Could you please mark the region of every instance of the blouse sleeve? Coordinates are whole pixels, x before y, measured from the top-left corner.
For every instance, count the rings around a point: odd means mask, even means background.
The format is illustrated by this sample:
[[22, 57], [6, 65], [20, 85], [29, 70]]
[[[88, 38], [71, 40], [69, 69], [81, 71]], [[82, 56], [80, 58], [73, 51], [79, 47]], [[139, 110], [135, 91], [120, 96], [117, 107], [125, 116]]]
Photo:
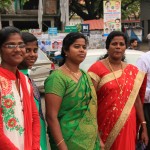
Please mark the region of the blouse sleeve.
[[0, 150], [8, 150], [9, 149], [14, 150], [18, 150], [18, 148], [8, 139], [10, 138], [6, 138], [8, 137], [4, 134], [3, 127], [3, 122], [2, 115], [1, 100], [1, 91], [0, 94]]
[[88, 71], [89, 76], [90, 74], [91, 80], [92, 78], [95, 82], [99, 83], [101, 79], [100, 77], [100, 73], [99, 73], [101, 69], [100, 64], [99, 66], [98, 62], [97, 62], [91, 66]]
[[66, 82], [65, 78], [63, 74], [60, 74], [53, 72], [46, 80], [44, 85], [45, 91], [46, 94], [50, 93], [55, 94], [58, 96], [63, 97], [65, 95], [66, 87]]

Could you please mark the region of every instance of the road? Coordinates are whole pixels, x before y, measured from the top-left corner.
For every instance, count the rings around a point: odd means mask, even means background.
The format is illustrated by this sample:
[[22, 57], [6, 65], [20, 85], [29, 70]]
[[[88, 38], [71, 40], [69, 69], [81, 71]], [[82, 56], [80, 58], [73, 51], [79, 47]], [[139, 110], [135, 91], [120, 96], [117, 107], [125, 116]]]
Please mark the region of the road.
[[[41, 97], [42, 106], [42, 110], [45, 117], [45, 103], [44, 94], [42, 94]], [[47, 144], [48, 150], [51, 150], [49, 143], [48, 136], [47, 134]], [[46, 129], [47, 129], [47, 128], [46, 127]]]

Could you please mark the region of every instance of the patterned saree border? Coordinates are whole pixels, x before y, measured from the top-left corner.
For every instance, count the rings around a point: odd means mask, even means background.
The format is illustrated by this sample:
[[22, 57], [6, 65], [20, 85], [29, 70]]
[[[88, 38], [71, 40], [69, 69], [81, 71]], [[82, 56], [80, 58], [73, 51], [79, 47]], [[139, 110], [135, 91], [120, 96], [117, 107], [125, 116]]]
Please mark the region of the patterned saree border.
[[133, 89], [129, 97], [127, 102], [126, 103], [124, 108], [120, 116], [110, 133], [107, 138], [105, 145], [105, 150], [110, 150], [111, 147], [115, 140], [125, 123], [130, 113], [136, 99], [136, 97], [138, 93], [140, 88], [145, 75], [145, 73], [139, 71], [139, 72], [136, 77], [135, 80], [135, 82], [133, 86]]
[[[101, 80], [101, 81], [98, 86], [98, 90], [105, 84], [113, 80], [115, 80], [115, 78], [113, 74], [114, 73], [109, 73], [108, 75], [104, 76]], [[115, 75], [117, 79], [118, 78], [121, 77], [122, 73], [122, 70], [117, 70], [119, 71], [115, 71]]]
[[89, 76], [95, 81], [97, 82], [95, 83], [99, 83], [101, 80], [101, 78], [96, 74], [92, 72], [88, 72]]

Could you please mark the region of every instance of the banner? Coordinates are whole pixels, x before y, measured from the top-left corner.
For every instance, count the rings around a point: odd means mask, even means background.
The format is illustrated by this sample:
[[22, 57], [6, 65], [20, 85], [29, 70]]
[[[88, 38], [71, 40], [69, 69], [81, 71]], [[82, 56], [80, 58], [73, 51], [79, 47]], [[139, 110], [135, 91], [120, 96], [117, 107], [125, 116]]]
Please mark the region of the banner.
[[116, 30], [119, 31], [121, 31], [121, 0], [105, 0], [103, 1], [104, 15], [104, 36], [108, 36], [109, 33]]
[[31, 33], [38, 38], [38, 39], [42, 37], [42, 29], [29, 29], [29, 33]]

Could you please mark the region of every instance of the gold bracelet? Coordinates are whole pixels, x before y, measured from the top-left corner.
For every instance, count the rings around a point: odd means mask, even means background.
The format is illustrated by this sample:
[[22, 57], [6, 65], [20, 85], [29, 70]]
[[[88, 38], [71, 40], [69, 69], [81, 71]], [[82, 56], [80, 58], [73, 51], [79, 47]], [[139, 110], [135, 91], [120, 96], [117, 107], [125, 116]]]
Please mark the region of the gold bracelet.
[[141, 122], [141, 124], [146, 124], [146, 121], [142, 121], [144, 122]]
[[64, 140], [65, 139], [63, 139], [55, 145], [58, 147]]

